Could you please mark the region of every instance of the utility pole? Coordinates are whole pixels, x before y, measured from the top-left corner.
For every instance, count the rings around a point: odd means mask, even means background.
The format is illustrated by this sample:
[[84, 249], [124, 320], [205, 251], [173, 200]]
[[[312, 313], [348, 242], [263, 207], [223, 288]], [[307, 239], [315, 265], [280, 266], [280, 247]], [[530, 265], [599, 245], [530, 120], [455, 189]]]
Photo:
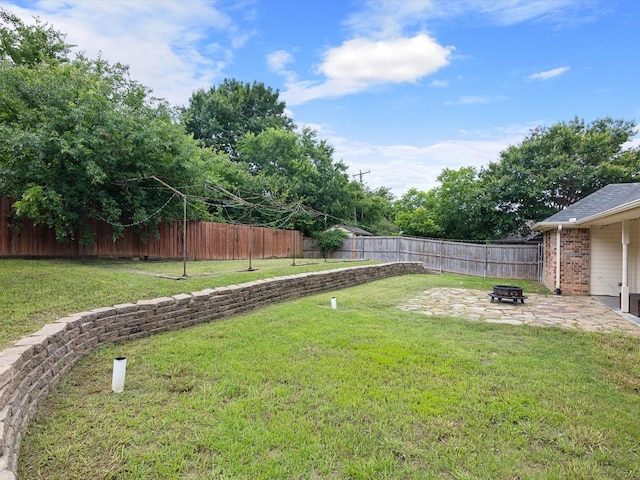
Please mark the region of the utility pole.
[[[371, 173], [370, 169], [369, 171], [363, 172], [360, 168], [359, 173], [355, 174], [351, 174], [353, 178], [359, 177], [359, 183], [362, 184], [363, 182], [362, 177], [366, 174]], [[357, 214], [356, 207], [354, 204], [354, 213], [353, 211], [354, 218], [354, 222], [358, 223], [357, 222]]]
[[362, 177], [366, 174], [371, 173], [371, 170], [364, 172], [361, 170], [358, 171], [360, 172], [356, 174], [352, 174], [352, 178], [359, 177], [359, 183], [363, 183]]

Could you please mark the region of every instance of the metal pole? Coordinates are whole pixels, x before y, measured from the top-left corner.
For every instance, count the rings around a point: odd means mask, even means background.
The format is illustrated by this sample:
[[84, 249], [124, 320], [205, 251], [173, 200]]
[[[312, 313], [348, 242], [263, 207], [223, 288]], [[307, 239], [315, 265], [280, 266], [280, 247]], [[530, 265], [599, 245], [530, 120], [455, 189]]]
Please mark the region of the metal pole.
[[[297, 241], [296, 243], [297, 236], [294, 235], [293, 242], [293, 259], [292, 266], [296, 266], [296, 250], [295, 252]], [[293, 218], [293, 231], [295, 234], [296, 222], [296, 216], [294, 213]]]
[[324, 218], [324, 229], [323, 233], [324, 241], [323, 253], [324, 261], [327, 262], [327, 249], [326, 245], [327, 225], [327, 215], [325, 215]]
[[253, 206], [249, 206], [249, 218], [250, 222], [249, 229], [249, 266], [248, 271], [253, 271], [252, 264], [252, 246], [253, 242], [252, 223], [252, 210]]
[[187, 263], [187, 246], [186, 239], [187, 217], [187, 198], [185, 194], [183, 197], [183, 277], [187, 277], [186, 265]]
[[187, 258], [186, 230], [187, 216], [187, 195], [179, 191], [170, 185], [155, 176], [152, 176], [148, 178], [152, 178], [171, 190], [177, 194], [183, 197], [183, 277], [187, 276], [186, 268]]

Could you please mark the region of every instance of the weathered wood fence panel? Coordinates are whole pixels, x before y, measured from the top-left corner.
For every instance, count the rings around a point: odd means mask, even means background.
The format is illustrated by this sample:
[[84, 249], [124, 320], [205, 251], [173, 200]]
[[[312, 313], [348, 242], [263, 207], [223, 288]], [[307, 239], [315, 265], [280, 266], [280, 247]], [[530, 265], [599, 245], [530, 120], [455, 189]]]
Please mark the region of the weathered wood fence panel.
[[[366, 259], [385, 262], [408, 261], [421, 261], [426, 268], [438, 271], [484, 277], [540, 280], [541, 268], [541, 254], [539, 245], [485, 244], [478, 244], [429, 239], [394, 236], [369, 237], [360, 236], [345, 239], [340, 249], [331, 254], [331, 258], [346, 259]], [[319, 256], [313, 252], [312, 244], [308, 243], [305, 247], [305, 256]]]
[[[146, 242], [142, 240], [143, 236], [133, 228], [125, 228], [123, 237], [113, 241], [112, 237], [113, 231], [110, 225], [105, 222], [95, 221], [88, 222], [97, 233], [96, 241], [90, 246], [81, 246], [78, 241], [63, 243], [57, 243], [53, 230], [47, 227], [34, 225], [29, 221], [24, 220], [11, 226], [10, 216], [12, 200], [2, 197], [0, 215], [0, 257], [93, 257], [116, 258], [183, 259], [183, 223], [179, 221], [160, 225], [159, 238], [151, 238]], [[302, 233], [297, 231], [204, 222], [188, 222], [186, 234], [187, 256], [189, 260], [228, 260], [254, 258], [279, 258], [295, 256], [301, 257], [303, 249]]]

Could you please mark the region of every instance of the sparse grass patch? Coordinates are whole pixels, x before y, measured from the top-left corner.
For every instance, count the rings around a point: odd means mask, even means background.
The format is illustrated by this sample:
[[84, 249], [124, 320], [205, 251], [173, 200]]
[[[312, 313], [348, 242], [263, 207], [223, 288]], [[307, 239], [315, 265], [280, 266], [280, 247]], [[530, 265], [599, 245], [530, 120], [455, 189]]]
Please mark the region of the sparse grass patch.
[[[20, 479], [263, 479], [286, 478], [335, 479], [554, 479], [624, 479], [640, 477], [640, 421], [640, 395], [628, 383], [638, 378], [640, 342], [637, 338], [554, 329], [485, 324], [447, 318], [434, 318], [401, 310], [397, 307], [427, 288], [444, 285], [488, 289], [494, 280], [444, 275], [409, 275], [284, 303], [231, 319], [121, 345], [104, 347], [81, 362], [51, 395], [24, 437], [20, 455]], [[125, 393], [110, 393], [111, 365], [115, 356], [128, 357]], [[338, 297], [338, 310], [331, 309], [329, 298]]]

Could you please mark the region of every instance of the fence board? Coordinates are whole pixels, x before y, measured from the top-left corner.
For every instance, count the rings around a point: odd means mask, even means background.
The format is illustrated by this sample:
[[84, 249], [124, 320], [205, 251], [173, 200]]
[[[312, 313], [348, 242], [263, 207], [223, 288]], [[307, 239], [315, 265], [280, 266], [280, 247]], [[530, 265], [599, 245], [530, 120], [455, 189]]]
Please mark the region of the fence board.
[[[343, 259], [366, 259], [385, 262], [406, 261], [421, 261], [427, 269], [445, 272], [485, 277], [539, 280], [540, 258], [538, 245], [477, 244], [398, 236], [388, 237], [361, 237], [344, 238], [342, 248], [331, 254], [332, 258]], [[312, 247], [308, 246], [304, 248], [306, 257], [312, 251]]]
[[[88, 246], [81, 246], [77, 240], [64, 243], [57, 243], [53, 230], [47, 227], [34, 225], [27, 220], [11, 223], [10, 215], [12, 200], [3, 196], [0, 200], [0, 257], [78, 257], [82, 256], [116, 258], [183, 259], [183, 223], [179, 221], [160, 224], [158, 238], [151, 238], [144, 242], [141, 233], [131, 228], [126, 228], [122, 237], [113, 242], [113, 230], [107, 222], [93, 221], [87, 222], [97, 233], [96, 241]], [[301, 257], [303, 252], [303, 240], [301, 232], [290, 230], [284, 230], [206, 222], [187, 222], [187, 259], [192, 260], [227, 260], [255, 258], [280, 258], [294, 256]]]

